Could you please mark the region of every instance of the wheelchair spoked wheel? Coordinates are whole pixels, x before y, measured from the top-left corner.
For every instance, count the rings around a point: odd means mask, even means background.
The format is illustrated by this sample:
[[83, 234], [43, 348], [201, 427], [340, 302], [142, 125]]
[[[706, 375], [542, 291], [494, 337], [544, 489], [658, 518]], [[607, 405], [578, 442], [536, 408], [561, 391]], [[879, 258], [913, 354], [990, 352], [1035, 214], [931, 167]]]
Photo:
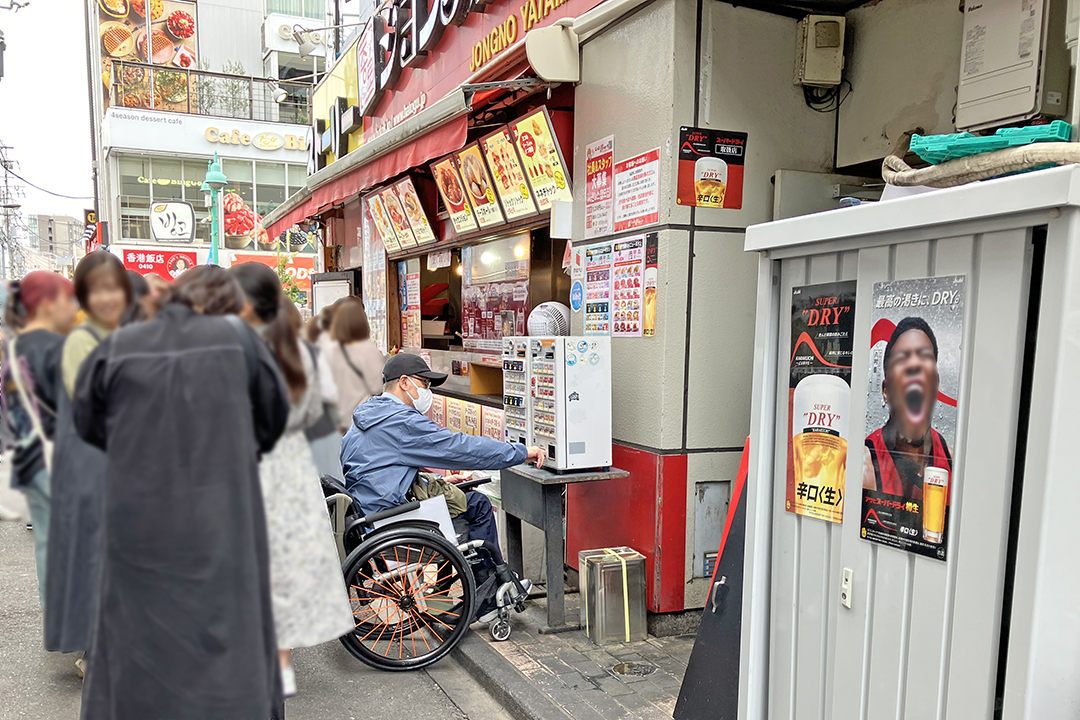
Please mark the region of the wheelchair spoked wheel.
[[475, 581], [467, 562], [458, 549], [439, 534], [403, 528], [376, 535], [356, 548], [345, 561], [344, 572], [356, 626], [355, 630], [341, 638], [341, 642], [354, 657], [374, 668], [391, 671], [418, 669], [436, 662], [453, 649], [467, 631], [472, 620], [475, 592]]

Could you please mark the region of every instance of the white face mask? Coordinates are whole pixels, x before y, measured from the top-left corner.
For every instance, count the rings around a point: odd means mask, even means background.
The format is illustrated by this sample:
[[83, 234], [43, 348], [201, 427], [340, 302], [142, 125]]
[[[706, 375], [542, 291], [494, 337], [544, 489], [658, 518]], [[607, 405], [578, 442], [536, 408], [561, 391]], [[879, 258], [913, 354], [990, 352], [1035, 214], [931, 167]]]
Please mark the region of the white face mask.
[[419, 386], [416, 383], [410, 376], [409, 379], [410, 382], [418, 392], [418, 397], [414, 398], [413, 406], [422, 414], [426, 414], [430, 408], [433, 402], [433, 395], [430, 389]]

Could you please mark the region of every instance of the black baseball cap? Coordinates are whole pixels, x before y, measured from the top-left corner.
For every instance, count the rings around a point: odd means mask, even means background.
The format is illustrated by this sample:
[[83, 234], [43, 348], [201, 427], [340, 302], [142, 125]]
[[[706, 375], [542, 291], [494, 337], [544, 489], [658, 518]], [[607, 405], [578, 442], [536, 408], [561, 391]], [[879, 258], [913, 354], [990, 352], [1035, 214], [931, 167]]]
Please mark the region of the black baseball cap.
[[416, 376], [428, 379], [433, 387], [443, 384], [447, 378], [446, 374], [432, 371], [424, 359], [416, 355], [402, 352], [390, 357], [384, 365], [383, 374], [383, 382], [386, 383], [404, 376]]

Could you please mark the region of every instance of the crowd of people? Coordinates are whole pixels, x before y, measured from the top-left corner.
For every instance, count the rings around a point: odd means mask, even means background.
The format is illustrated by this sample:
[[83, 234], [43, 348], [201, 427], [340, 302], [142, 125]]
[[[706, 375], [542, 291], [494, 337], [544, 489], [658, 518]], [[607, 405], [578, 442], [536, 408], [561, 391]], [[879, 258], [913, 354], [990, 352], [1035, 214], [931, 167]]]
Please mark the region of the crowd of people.
[[339, 455], [342, 434], [357, 404], [381, 390], [383, 355], [371, 342], [362, 302], [352, 297], [317, 317], [305, 332], [298, 308], [286, 299], [275, 271], [256, 263], [192, 268], [170, 284], [126, 270], [117, 256], [99, 250], [81, 260], [71, 281], [55, 273], [35, 271], [9, 286], [5, 306], [2, 410], [13, 436], [11, 485], [25, 493], [34, 543], [47, 651], [77, 653], [76, 672], [84, 678], [83, 718], [142, 719], [182, 707], [184, 717], [271, 718], [283, 715], [283, 698], [297, 692], [290, 649], [321, 644], [353, 630], [354, 623], [319, 480], [322, 473], [343, 479]]
[[[415, 355], [400, 353], [388, 360], [372, 342], [362, 301], [350, 296], [325, 309], [304, 328], [299, 309], [285, 297], [276, 272], [258, 263], [191, 268], [170, 283], [126, 270], [117, 256], [98, 250], [81, 259], [72, 280], [37, 270], [8, 285], [3, 317], [4, 345], [0, 407], [11, 452], [11, 484], [25, 494], [30, 514], [47, 651], [79, 654], [75, 671], [84, 678], [82, 720], [142, 720], [167, 717], [232, 720], [284, 717], [284, 699], [298, 692], [290, 652], [330, 641], [356, 628], [319, 477], [328, 475], [343, 483], [364, 514], [438, 493], [501, 563], [491, 505], [484, 496], [451, 487], [467, 476], [448, 468], [497, 469], [529, 460], [542, 466], [544, 450], [451, 432], [424, 417], [431, 404], [431, 388], [447, 380]], [[481, 622], [497, 615], [493, 596], [473, 610]]]

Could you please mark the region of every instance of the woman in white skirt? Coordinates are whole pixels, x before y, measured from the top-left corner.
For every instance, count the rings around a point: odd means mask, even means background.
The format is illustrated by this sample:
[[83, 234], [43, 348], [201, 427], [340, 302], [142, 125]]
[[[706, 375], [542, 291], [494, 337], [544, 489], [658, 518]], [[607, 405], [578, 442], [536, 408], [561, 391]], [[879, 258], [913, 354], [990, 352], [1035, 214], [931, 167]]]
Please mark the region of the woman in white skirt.
[[288, 314], [296, 308], [284, 297], [277, 275], [268, 267], [254, 262], [232, 266], [231, 271], [243, 288], [248, 300], [241, 316], [262, 335], [278, 361], [290, 393], [290, 411], [286, 429], [274, 449], [261, 460], [259, 470], [266, 511], [270, 559], [270, 573], [274, 618], [285, 697], [296, 694], [295, 674], [291, 662], [291, 648], [312, 646], [336, 639], [354, 629], [352, 611], [343, 578], [316, 467], [304, 430], [320, 420], [323, 410], [316, 365], [302, 346]]

